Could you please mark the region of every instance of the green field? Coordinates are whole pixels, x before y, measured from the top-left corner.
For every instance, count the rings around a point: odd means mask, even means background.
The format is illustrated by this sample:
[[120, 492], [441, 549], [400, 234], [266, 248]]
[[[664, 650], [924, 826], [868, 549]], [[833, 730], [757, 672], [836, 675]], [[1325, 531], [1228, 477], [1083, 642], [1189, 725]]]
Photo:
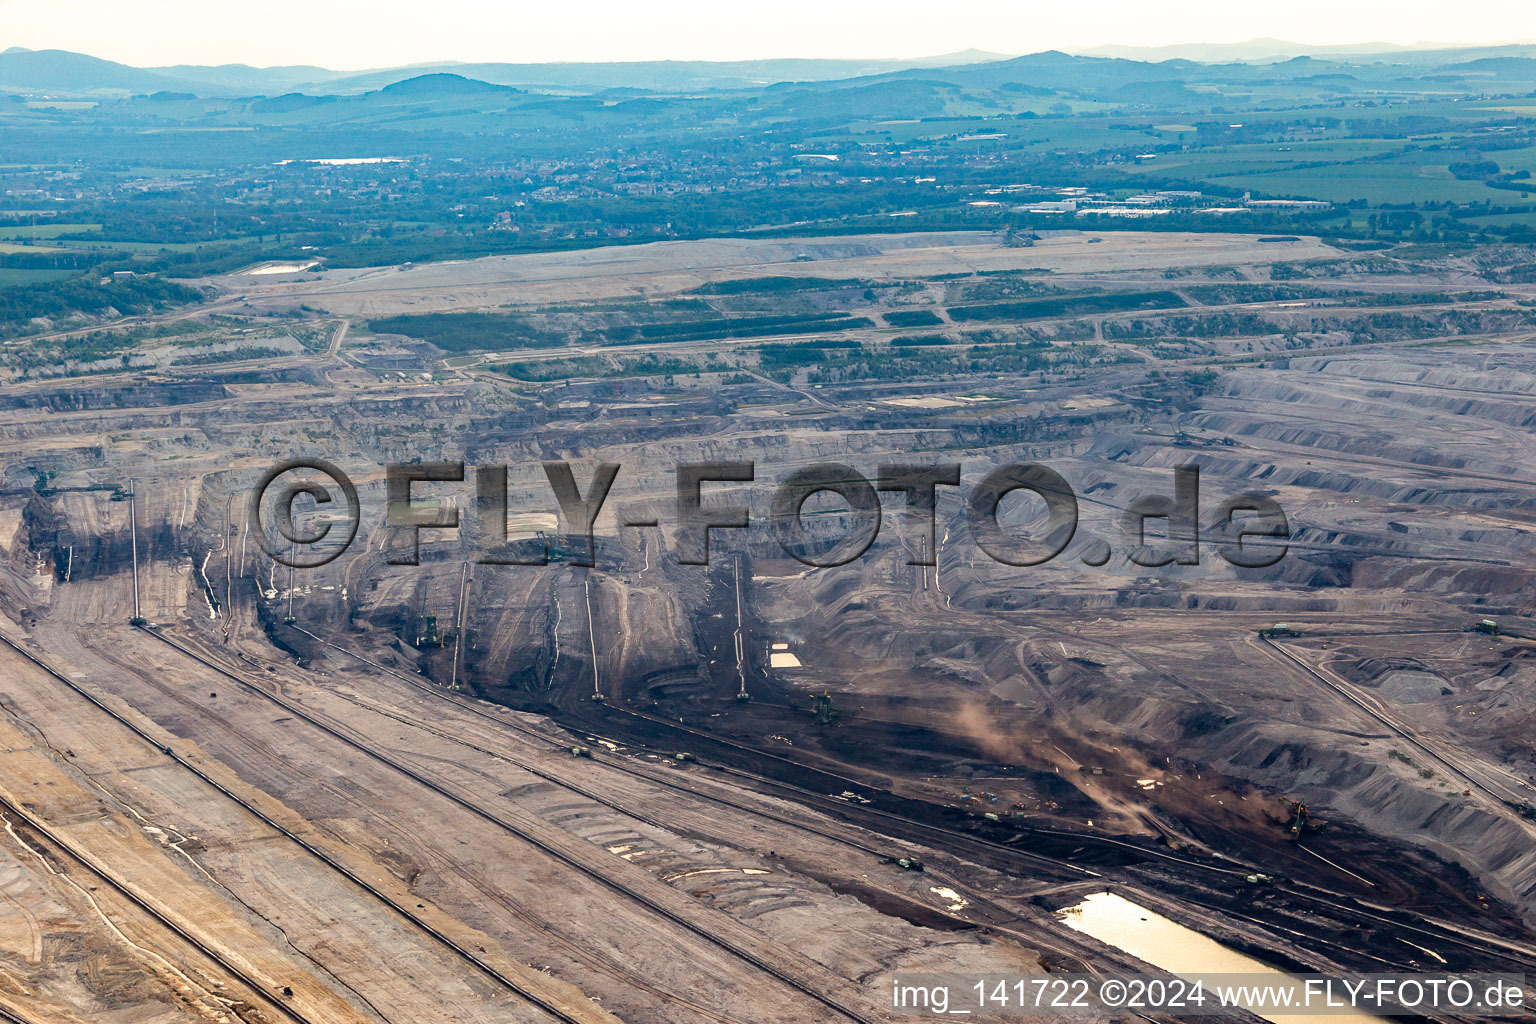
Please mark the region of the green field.
[[44, 283], [61, 280], [75, 275], [76, 271], [64, 270], [14, 269], [0, 268], [0, 288], [22, 285]]
[[59, 246], [31, 245], [25, 245], [7, 242], [0, 242], [0, 254], [54, 252], [63, 251]]
[[1516, 149], [1487, 150], [1479, 155], [1497, 163], [1503, 173], [1514, 173], [1525, 170], [1536, 176], [1536, 147], [1525, 147]]
[[102, 224], [68, 223], [56, 223], [43, 225], [0, 227], [0, 239], [11, 240], [40, 239], [53, 239], [62, 235], [84, 233], [101, 230]]
[[[1220, 146], [1180, 153], [1160, 155], [1157, 161], [1126, 168], [1132, 174], [1157, 176], [1172, 173], [1203, 178], [1250, 173], [1266, 173], [1324, 161], [1342, 163], [1388, 153], [1401, 148], [1401, 142], [1394, 140], [1355, 140], [1319, 139], [1306, 141]], [[1362, 164], [1360, 168], [1385, 165]]]
[[1536, 227], [1536, 205], [1528, 213], [1508, 213], [1466, 218], [1466, 223], [1480, 226], [1484, 225], [1504, 227], [1521, 224]]
[[169, 242], [108, 239], [93, 239], [89, 241], [67, 243], [71, 249], [83, 251], [106, 251], [136, 253], [177, 252], [191, 252], [203, 249], [221, 249], [259, 242], [257, 236], [244, 236], [236, 238], [214, 239], [196, 242]]
[[1491, 189], [1479, 181], [1465, 181], [1454, 178], [1445, 166], [1394, 163], [1350, 165], [1347, 169], [1336, 166], [1218, 176], [1210, 180], [1223, 185], [1281, 196], [1299, 196], [1337, 202], [1368, 197], [1372, 202], [1397, 204], [1447, 201], [1469, 203], [1488, 201], [1501, 205], [1513, 205], [1531, 202], [1532, 197], [1522, 193]]

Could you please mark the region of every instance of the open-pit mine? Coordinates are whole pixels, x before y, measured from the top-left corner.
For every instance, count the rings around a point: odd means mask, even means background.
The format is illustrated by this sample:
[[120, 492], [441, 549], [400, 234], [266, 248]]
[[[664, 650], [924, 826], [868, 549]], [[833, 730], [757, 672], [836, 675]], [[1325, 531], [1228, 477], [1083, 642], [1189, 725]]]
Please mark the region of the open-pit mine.
[[[1470, 257], [1423, 246], [1359, 253], [1306, 236], [1060, 231], [1030, 237], [956, 232], [670, 242], [352, 270], [276, 264], [194, 280], [206, 300], [134, 317], [135, 355], [4, 369], [0, 425], [0, 1019], [33, 1022], [797, 1024], [891, 1020], [889, 978], [905, 972], [1038, 975], [1175, 970], [1180, 943], [1213, 943], [1280, 972], [1524, 972], [1536, 964], [1536, 709], [1536, 284], [1495, 244]], [[879, 489], [880, 530], [858, 557], [832, 557], [862, 525], [831, 466], [881, 486], [891, 466], [959, 468], [929, 490]], [[1066, 533], [1046, 521], [1048, 495], [1019, 486], [977, 515], [982, 478], [1019, 465], [1045, 467], [1069, 488], [1075, 519]], [[291, 537], [255, 495], [263, 476], [290, 460], [328, 463], [357, 490], [354, 522], [339, 482], [312, 468], [290, 470]], [[559, 501], [548, 464], [565, 464], [582, 499], [605, 463], [618, 467], [590, 531]], [[1113, 896], [1169, 929], [1152, 951], [1098, 921]], [[716, 524], [697, 564], [680, 473], [716, 463], [694, 494]], [[787, 524], [779, 488], [801, 471], [811, 486]]]

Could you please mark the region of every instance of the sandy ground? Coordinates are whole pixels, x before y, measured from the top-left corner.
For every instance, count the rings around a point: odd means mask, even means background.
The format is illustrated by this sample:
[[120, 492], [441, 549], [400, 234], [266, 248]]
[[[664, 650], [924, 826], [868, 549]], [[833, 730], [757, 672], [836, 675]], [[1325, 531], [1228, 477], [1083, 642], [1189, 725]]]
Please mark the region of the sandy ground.
[[318, 280], [260, 283], [243, 274], [203, 282], [242, 294], [256, 309], [285, 309], [304, 304], [347, 315], [370, 316], [639, 297], [679, 292], [713, 281], [766, 276], [804, 276], [882, 280], [985, 271], [1039, 268], [1066, 274], [1314, 259], [1336, 254], [1316, 238], [1265, 244], [1256, 235], [1155, 232], [1076, 233], [1044, 238], [1031, 247], [1007, 247], [991, 232], [956, 232], [771, 240], [732, 238], [670, 242], [391, 267], [330, 271]]

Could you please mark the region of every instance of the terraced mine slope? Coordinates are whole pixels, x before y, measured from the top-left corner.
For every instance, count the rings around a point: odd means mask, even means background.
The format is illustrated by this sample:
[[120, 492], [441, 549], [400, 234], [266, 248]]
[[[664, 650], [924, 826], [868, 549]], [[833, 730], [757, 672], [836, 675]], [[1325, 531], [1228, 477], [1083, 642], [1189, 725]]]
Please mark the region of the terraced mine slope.
[[[82, 359], [37, 338], [0, 390], [0, 892], [0, 1011], [22, 1021], [777, 1022], [888, 1020], [888, 978], [897, 971], [1098, 972], [1147, 965], [1064, 924], [1056, 912], [1107, 889], [1287, 970], [1524, 970], [1536, 962], [1536, 621], [1532, 621], [1536, 299], [1525, 248], [1349, 254], [1307, 237], [1067, 233], [1025, 246], [980, 233], [709, 241], [305, 275], [217, 276], [207, 303], [143, 315], [133, 329], [204, 358]], [[840, 462], [872, 480], [896, 463], [958, 463], [961, 485], [939, 487], [932, 539], [898, 492], [885, 492], [881, 532], [861, 558], [825, 568], [794, 560], [777, 538], [773, 490], [799, 469]], [[260, 476], [285, 458], [326, 459], [357, 485], [358, 537], [328, 565], [289, 571], [258, 544], [247, 508]], [[989, 471], [1028, 461], [1050, 466], [1076, 494], [1077, 530], [1051, 562], [1016, 566], [992, 559], [965, 504]], [[754, 462], [754, 480], [705, 484], [706, 506], [748, 505], [751, 527], [712, 532], [709, 565], [687, 564], [677, 505], [679, 464]], [[465, 480], [416, 483], [417, 508], [459, 512], [459, 528], [421, 530], [419, 565], [399, 564], [413, 531], [387, 525], [386, 464], [462, 461]], [[539, 463], [567, 459], [584, 495], [599, 463], [619, 464], [588, 553]], [[1245, 568], [1217, 523], [1236, 497], [1284, 510], [1283, 536], [1248, 538]], [[857, 524], [826, 491], [805, 504], [806, 534], [824, 549]], [[1175, 506], [1177, 469], [1198, 468], [1198, 553], [1184, 524], [1134, 514]], [[1044, 505], [1018, 492], [999, 506], [1005, 536], [1042, 536]], [[506, 466], [507, 522], [475, 497], [475, 468]], [[548, 550], [545, 566], [486, 561], [502, 525], [521, 556]], [[1301, 802], [1324, 830], [1299, 829], [1284, 797]]]

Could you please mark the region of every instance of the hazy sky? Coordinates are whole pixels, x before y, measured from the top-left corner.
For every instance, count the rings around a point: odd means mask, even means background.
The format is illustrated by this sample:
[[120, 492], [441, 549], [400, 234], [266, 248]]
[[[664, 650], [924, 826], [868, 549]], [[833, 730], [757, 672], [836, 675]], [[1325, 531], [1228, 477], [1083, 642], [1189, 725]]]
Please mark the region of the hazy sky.
[[1424, 41], [1455, 43], [1536, 42], [1536, 5], [1524, 0], [1297, 0], [1260, 4], [1245, 0], [1091, 0], [1087, 2], [1024, 0], [773, 0], [751, 3], [727, 0], [573, 0], [531, 3], [520, 0], [247, 0], [238, 4], [209, 0], [0, 0], [0, 47], [65, 48], [137, 65], [184, 63], [314, 64], [347, 70], [437, 60], [512, 61], [917, 56], [975, 48], [1007, 53], [1081, 49], [1104, 44], [1157, 45], [1273, 37], [1320, 45], [1377, 41], [1406, 44]]

